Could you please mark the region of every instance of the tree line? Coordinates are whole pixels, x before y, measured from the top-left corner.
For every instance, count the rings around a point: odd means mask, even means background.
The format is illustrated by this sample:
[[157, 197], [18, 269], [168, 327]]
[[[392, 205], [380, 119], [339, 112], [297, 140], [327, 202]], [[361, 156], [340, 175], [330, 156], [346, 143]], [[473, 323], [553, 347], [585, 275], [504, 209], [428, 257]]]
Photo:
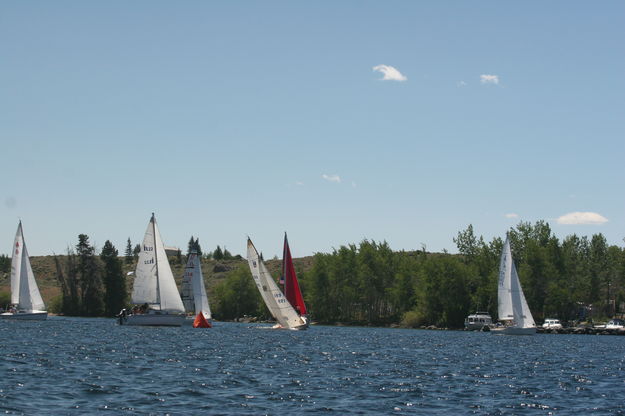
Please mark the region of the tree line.
[[[441, 327], [460, 328], [468, 314], [477, 310], [489, 312], [493, 318], [497, 318], [497, 291], [500, 256], [504, 241], [500, 236], [487, 243], [470, 225], [453, 239], [460, 254], [428, 253], [425, 249], [414, 251], [392, 251], [386, 242], [363, 241], [358, 245], [351, 244], [327, 253], [315, 253], [312, 268], [298, 274], [304, 297], [313, 320], [322, 323], [335, 323], [383, 325], [400, 323], [412, 327], [434, 325]], [[565, 320], [604, 319], [625, 312], [625, 249], [609, 244], [601, 233], [590, 237], [571, 235], [560, 241], [552, 232], [547, 222], [539, 221], [534, 224], [522, 222], [508, 232], [513, 252], [513, 256], [529, 306], [537, 322], [549, 317]], [[224, 318], [231, 319], [245, 315], [268, 316], [246, 267], [235, 272], [216, 288], [217, 308]]]
[[[406, 326], [435, 325], [441, 327], [462, 327], [465, 316], [477, 310], [486, 311], [497, 318], [497, 285], [499, 262], [504, 237], [497, 237], [488, 242], [469, 225], [454, 238], [459, 254], [429, 253], [425, 249], [410, 251], [393, 251], [386, 242], [365, 241], [336, 248], [330, 253], [318, 253], [313, 256], [312, 266], [304, 270], [296, 266], [301, 288], [312, 320], [322, 323], [334, 323], [384, 325], [401, 323]], [[522, 222], [508, 231], [515, 263], [528, 304], [538, 323], [547, 316], [567, 320], [610, 317], [625, 312], [625, 249], [608, 243], [601, 233], [591, 237], [571, 235], [559, 241], [545, 221], [533, 223]], [[107, 241], [98, 256], [86, 235], [80, 234], [77, 245], [63, 257], [55, 257], [62, 296], [57, 309], [63, 314], [84, 316], [111, 316], [128, 305], [129, 297], [122, 261], [133, 264], [138, 253], [128, 239], [125, 256], [120, 257], [113, 244]], [[269, 318], [269, 314], [256, 288], [246, 263], [242, 262], [208, 293], [215, 318], [227, 320], [248, 316]], [[214, 251], [201, 254], [203, 259], [226, 260], [241, 259], [218, 246]], [[202, 253], [198, 238], [190, 237], [187, 254], [193, 250]], [[180, 252], [169, 261], [182, 263], [187, 260]]]

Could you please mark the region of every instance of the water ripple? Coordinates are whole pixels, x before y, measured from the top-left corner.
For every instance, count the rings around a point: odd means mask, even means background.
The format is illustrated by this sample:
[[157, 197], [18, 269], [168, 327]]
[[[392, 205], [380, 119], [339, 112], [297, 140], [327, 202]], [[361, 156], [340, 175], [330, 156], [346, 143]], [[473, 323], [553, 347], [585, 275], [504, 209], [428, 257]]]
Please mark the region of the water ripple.
[[625, 413], [625, 348], [622, 337], [599, 337], [572, 335], [538, 335], [531, 337], [505, 337], [482, 333], [334, 327], [314, 327], [304, 332], [259, 330], [257, 325], [217, 323], [213, 329], [119, 327], [110, 319], [51, 318], [46, 323], [0, 321], [3, 336], [0, 342], [3, 376], [0, 380], [0, 410], [8, 414], [81, 414], [105, 411], [114, 414], [143, 414], [147, 415], [323, 413], [346, 414], [562, 414], [587, 413], [612, 415]]

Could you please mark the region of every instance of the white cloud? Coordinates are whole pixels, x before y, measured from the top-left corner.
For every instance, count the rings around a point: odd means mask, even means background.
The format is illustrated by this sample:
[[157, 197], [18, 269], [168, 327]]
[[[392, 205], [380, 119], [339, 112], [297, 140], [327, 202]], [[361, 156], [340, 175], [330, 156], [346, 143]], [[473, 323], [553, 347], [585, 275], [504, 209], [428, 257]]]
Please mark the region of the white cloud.
[[597, 225], [602, 224], [608, 222], [608, 219], [597, 213], [591, 212], [573, 212], [561, 216], [558, 218], [556, 220], [558, 224], [575, 225], [584, 224]]
[[304, 184], [304, 183], [300, 181], [296, 181], [298, 182], [295, 182], [295, 185], [299, 186], [303, 186]]
[[352, 182], [352, 187], [355, 188], [357, 187], [356, 183], [353, 181]]
[[518, 214], [514, 213], [509, 213], [505, 214], [506, 219], [507, 218], [512, 218], [510, 219], [517, 218], [520, 216]]
[[378, 65], [373, 67], [373, 70], [380, 72], [385, 76], [379, 80], [402, 81], [406, 81], [407, 77], [402, 74], [395, 68], [391, 66], [385, 65]]
[[480, 75], [480, 82], [483, 84], [493, 84], [498, 85], [499, 83], [499, 76], [497, 75], [493, 75], [484, 74]]
[[334, 182], [339, 183], [341, 182], [341, 178], [337, 175], [336, 174], [332, 175], [322, 174], [322, 178], [330, 182]]
[[457, 82], [457, 87], [464, 87], [468, 85], [466, 82], [461, 80], [462, 81]]

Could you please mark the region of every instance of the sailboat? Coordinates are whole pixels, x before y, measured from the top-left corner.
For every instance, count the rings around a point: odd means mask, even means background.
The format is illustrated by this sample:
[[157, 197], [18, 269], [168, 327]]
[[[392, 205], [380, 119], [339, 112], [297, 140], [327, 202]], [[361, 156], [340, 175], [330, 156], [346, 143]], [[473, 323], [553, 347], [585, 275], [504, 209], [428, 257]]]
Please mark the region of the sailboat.
[[129, 315], [123, 309], [119, 316], [119, 323], [125, 325], [158, 326], [181, 326], [185, 319], [185, 310], [170, 267], [154, 214], [153, 213], [146, 231], [136, 267], [132, 296], [132, 302], [137, 305]]
[[498, 309], [499, 319], [504, 324], [490, 330], [496, 334], [521, 335], [531, 335], [536, 333], [536, 326], [533, 318], [525, 298], [513, 260], [510, 245], [509, 238], [507, 237], [503, 247], [500, 261], [498, 295]]
[[11, 304], [7, 312], [0, 314], [0, 319], [41, 320], [46, 320], [48, 314], [38, 288], [30, 262], [23, 234], [22, 225], [20, 220], [17, 230], [13, 247], [13, 251], [11, 267]]
[[190, 251], [185, 270], [182, 285], [182, 302], [187, 313], [192, 313], [194, 317], [193, 327], [211, 327], [211, 313], [206, 292], [202, 272], [200, 259], [196, 251]]
[[251, 240], [248, 237], [247, 246], [247, 259], [255, 283], [265, 303], [271, 314], [279, 324], [275, 327], [294, 330], [300, 330], [308, 328], [308, 321], [305, 316], [300, 316], [281, 291], [265, 266]]

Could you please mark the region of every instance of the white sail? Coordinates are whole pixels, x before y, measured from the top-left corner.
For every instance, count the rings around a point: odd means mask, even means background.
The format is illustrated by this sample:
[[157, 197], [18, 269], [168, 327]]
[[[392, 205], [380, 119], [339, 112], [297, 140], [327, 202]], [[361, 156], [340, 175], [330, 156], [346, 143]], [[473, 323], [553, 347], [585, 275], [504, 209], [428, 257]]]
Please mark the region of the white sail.
[[45, 310], [45, 305], [40, 294], [32, 269], [29, 258], [23, 235], [22, 225], [20, 220], [16, 234], [13, 249], [11, 273], [11, 303], [17, 306], [19, 310], [32, 311], [41, 311]]
[[154, 217], [151, 218], [145, 233], [144, 238], [138, 258], [133, 286], [133, 290], [131, 298], [134, 304], [147, 304], [151, 305], [159, 303], [157, 284], [157, 267], [155, 255], [155, 244], [154, 227], [152, 223]]
[[201, 311], [206, 319], [210, 320], [212, 317], [205, 288], [200, 259], [196, 252], [192, 251], [189, 255], [185, 271], [185, 280], [188, 276], [189, 278], [191, 293], [190, 297], [193, 304], [192, 309], [195, 315]]
[[513, 262], [509, 240], [507, 237], [502, 252], [500, 262], [498, 296], [498, 309], [499, 319], [503, 321], [513, 321], [513, 326], [521, 328], [528, 328], [535, 327], [535, 323], [532, 316], [523, 293], [517, 271]]
[[158, 273], [159, 293], [161, 310], [175, 312], [184, 313], [184, 306], [180, 297], [173, 274], [170, 267], [158, 227], [154, 218], [154, 227], [155, 233], [157, 265]]
[[133, 303], [140, 304], [147, 303], [154, 309], [173, 312], [184, 313], [184, 308], [166, 254], [156, 221], [153, 215], [147, 228], [135, 273], [135, 279], [133, 287], [132, 299]]
[[277, 320], [282, 327], [290, 329], [301, 327], [306, 324], [300, 317], [287, 300], [271, 276], [263, 262], [260, 259], [257, 251], [248, 237], [247, 250], [247, 257], [249, 266], [256, 285], [265, 303], [273, 317]]

